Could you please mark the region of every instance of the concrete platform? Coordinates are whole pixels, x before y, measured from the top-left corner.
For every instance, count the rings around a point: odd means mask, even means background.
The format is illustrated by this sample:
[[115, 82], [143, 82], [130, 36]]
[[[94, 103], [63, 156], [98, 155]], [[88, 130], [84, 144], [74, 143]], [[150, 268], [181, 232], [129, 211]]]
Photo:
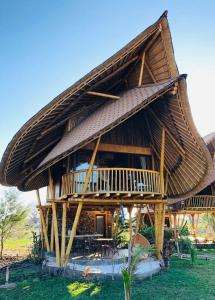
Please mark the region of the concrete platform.
[[[111, 258], [97, 258], [99, 257], [84, 258], [80, 256], [70, 258], [68, 263], [66, 269], [62, 268], [57, 268], [56, 265], [55, 258], [48, 255], [46, 256], [46, 260], [44, 264], [44, 269], [51, 274], [57, 275], [61, 275], [67, 276], [71, 278], [79, 278], [83, 276], [84, 271], [88, 270], [89, 275], [86, 277], [97, 279], [103, 279], [107, 278], [116, 279], [121, 279], [121, 269], [127, 265], [127, 250], [120, 250], [118, 254], [116, 254]], [[152, 257], [150, 257], [141, 260], [138, 265], [135, 275], [137, 280], [141, 280], [145, 278], [150, 277], [155, 274], [159, 272], [161, 268], [160, 261]]]

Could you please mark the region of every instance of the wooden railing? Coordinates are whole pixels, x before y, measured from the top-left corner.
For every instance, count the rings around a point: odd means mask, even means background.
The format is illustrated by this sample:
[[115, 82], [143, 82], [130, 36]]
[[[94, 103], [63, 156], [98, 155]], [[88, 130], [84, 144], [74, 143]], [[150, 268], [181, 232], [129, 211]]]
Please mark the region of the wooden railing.
[[[87, 190], [85, 194], [123, 194], [127, 193], [134, 194], [160, 194], [160, 173], [156, 171], [147, 170], [141, 169], [119, 168], [97, 168], [92, 170]], [[67, 195], [82, 194], [84, 182], [85, 182], [87, 170], [79, 170], [63, 175], [62, 182], [62, 195]]]
[[215, 196], [207, 195], [197, 195], [199, 196], [194, 196], [188, 199], [177, 204], [177, 209], [181, 209], [188, 210], [194, 208], [206, 209], [207, 208], [215, 208]]

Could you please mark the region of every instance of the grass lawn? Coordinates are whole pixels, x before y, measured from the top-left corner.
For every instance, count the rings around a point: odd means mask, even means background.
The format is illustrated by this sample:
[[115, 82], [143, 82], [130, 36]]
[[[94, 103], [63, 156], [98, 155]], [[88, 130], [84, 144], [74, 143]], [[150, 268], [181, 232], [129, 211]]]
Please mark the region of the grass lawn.
[[[40, 277], [39, 270], [39, 266], [17, 271], [11, 271], [11, 280], [18, 280], [20, 282], [14, 290], [0, 290], [0, 300], [32, 300], [36, 299], [45, 300], [65, 300], [69, 299], [82, 300], [92, 299], [113, 300], [123, 300], [123, 285], [122, 281], [113, 281], [109, 280], [96, 282], [90, 281], [72, 281], [66, 278], [58, 277]], [[190, 261], [184, 260], [180, 260], [174, 257], [171, 261], [171, 269], [167, 272], [162, 272], [161, 275], [154, 276], [152, 280], [148, 279], [142, 282], [133, 284], [133, 299], [138, 300], [150, 299], [157, 300], [182, 299], [191, 300], [204, 299], [210, 300], [215, 299], [215, 261], [206, 261], [198, 260], [195, 266], [191, 267]], [[1, 276], [0, 281], [2, 281]]]
[[6, 240], [4, 247], [4, 255], [23, 256], [28, 255], [30, 250], [32, 246], [32, 236], [27, 234], [25, 238], [16, 238], [18, 239], [13, 238]]

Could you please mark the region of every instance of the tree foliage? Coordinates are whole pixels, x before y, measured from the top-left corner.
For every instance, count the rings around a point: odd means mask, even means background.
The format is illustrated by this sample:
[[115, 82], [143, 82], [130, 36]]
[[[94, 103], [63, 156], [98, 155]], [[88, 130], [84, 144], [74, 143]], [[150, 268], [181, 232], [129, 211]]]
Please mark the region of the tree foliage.
[[14, 228], [18, 225], [19, 225], [26, 220], [28, 209], [22, 206], [18, 201], [18, 194], [16, 190], [14, 189], [8, 189], [8, 190], [4, 192], [2, 197], [0, 199], [0, 259], [2, 259], [4, 246], [5, 241], [10, 237]]

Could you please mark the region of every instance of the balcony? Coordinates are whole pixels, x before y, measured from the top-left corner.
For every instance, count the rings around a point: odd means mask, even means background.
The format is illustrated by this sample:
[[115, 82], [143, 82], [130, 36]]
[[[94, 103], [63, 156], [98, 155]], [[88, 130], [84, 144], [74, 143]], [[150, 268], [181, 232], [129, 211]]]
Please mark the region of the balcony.
[[209, 195], [196, 195], [198, 196], [194, 196], [186, 200], [176, 204], [176, 209], [179, 210], [206, 210], [211, 209], [215, 210], [215, 196]]
[[72, 198], [77, 198], [84, 195], [86, 197], [124, 198], [129, 198], [136, 197], [134, 198], [143, 197], [149, 195], [153, 196], [161, 194], [160, 173], [156, 171], [141, 169], [119, 168], [94, 168], [91, 173], [89, 183], [87, 189], [85, 193], [82, 193], [86, 177], [87, 170], [74, 171], [70, 173], [63, 175], [62, 182], [62, 196], [68, 196]]

